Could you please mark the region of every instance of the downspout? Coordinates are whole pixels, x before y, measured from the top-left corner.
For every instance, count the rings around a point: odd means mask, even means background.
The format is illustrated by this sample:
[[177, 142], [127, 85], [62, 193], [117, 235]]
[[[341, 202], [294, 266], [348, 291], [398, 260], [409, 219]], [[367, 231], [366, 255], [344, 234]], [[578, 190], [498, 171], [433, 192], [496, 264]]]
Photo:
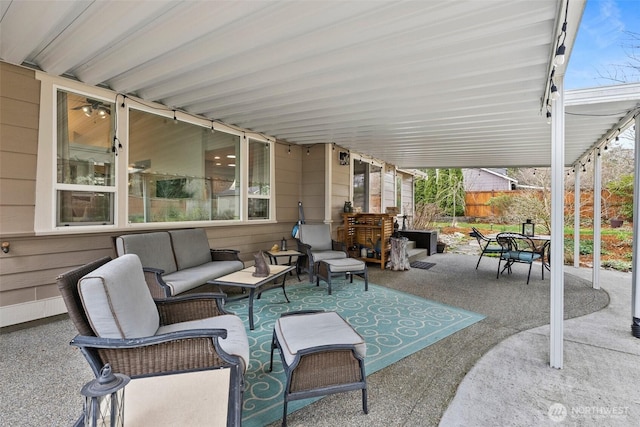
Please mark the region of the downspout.
[[599, 151], [594, 160], [593, 196], [593, 256], [592, 279], [592, 285], [593, 289], [600, 289], [600, 271], [601, 249], [601, 234], [602, 210], [601, 206], [602, 198], [601, 192], [602, 160]]
[[559, 369], [563, 369], [563, 332], [564, 310], [564, 272], [562, 267], [564, 263], [564, 165], [565, 150], [564, 131], [565, 126], [563, 76], [558, 76], [555, 82], [558, 89], [559, 98], [552, 103], [551, 168], [551, 235], [550, 258], [551, 265], [559, 267], [551, 269], [550, 288], [550, 367]]
[[637, 338], [640, 338], [640, 292], [638, 288], [638, 272], [640, 268], [640, 257], [638, 256], [639, 246], [638, 240], [640, 237], [639, 225], [638, 224], [640, 217], [640, 152], [640, 113], [635, 118], [635, 128], [634, 177], [633, 212], [633, 233], [632, 291], [631, 305], [632, 313], [632, 335]]
[[581, 208], [580, 201], [580, 184], [581, 172], [579, 167], [576, 167], [574, 186], [574, 264], [575, 269], [580, 267], [580, 218], [581, 220], [580, 212]]

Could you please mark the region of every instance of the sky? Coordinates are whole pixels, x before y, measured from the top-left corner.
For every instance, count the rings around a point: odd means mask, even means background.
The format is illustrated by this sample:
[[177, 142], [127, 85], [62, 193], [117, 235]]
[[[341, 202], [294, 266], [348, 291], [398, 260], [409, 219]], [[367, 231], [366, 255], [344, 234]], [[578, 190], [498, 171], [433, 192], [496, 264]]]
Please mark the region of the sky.
[[[586, 6], [567, 68], [564, 81], [565, 89], [578, 89], [618, 84], [622, 82], [612, 80], [606, 76], [615, 76], [627, 82], [640, 82], [640, 72], [625, 70], [624, 75], [619, 72], [618, 65], [634, 63], [640, 68], [640, 0], [587, 0]], [[637, 55], [635, 61], [629, 57], [633, 54]]]

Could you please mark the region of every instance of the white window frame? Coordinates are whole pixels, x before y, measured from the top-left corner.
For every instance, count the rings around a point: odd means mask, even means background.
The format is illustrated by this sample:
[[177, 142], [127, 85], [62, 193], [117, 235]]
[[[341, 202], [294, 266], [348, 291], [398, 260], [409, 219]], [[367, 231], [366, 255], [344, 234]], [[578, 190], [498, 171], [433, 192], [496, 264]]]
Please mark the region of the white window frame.
[[[174, 112], [165, 106], [148, 102], [142, 104], [123, 97], [110, 90], [86, 85], [82, 83], [36, 71], [36, 79], [41, 82], [36, 187], [36, 199], [34, 229], [36, 235], [108, 232], [141, 229], [208, 227], [231, 225], [276, 223], [275, 155], [274, 150], [275, 139], [216, 122], [215, 130], [239, 136], [241, 157], [240, 170], [240, 220], [217, 220], [173, 222], [129, 223], [128, 218], [128, 124], [130, 108], [173, 119]], [[115, 135], [123, 147], [116, 156], [114, 168], [115, 187], [57, 183], [57, 93], [58, 89], [107, 102], [115, 102], [115, 109], [118, 109]], [[113, 224], [99, 225], [94, 224], [66, 226], [57, 226], [57, 190], [70, 190], [97, 192], [111, 192], [115, 194], [113, 202]], [[268, 219], [248, 219], [248, 188], [246, 184], [249, 180], [248, 159], [248, 139], [269, 144], [270, 166], [270, 196], [256, 196], [270, 199]], [[211, 120], [196, 117], [176, 110], [176, 116], [178, 120], [209, 129], [213, 126]]]

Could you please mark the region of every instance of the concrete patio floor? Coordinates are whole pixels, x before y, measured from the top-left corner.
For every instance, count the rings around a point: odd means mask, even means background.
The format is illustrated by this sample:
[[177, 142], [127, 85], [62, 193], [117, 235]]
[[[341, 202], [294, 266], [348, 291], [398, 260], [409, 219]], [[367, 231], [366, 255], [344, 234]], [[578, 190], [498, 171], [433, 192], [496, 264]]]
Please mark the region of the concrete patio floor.
[[[640, 342], [630, 334], [631, 273], [601, 271], [601, 290], [593, 290], [588, 280], [591, 270], [565, 268], [565, 318], [576, 318], [565, 323], [565, 369], [559, 371], [548, 366], [548, 326], [549, 316], [549, 279], [540, 280], [540, 266], [534, 266], [530, 284], [526, 286], [526, 266], [515, 266], [513, 275], [496, 278], [497, 259], [484, 258], [475, 271], [476, 255], [438, 254], [425, 259], [437, 264], [429, 270], [414, 269], [400, 272], [381, 270], [372, 264], [368, 267], [371, 282], [486, 315], [485, 319], [438, 342], [368, 377], [369, 415], [363, 414], [358, 392], [352, 392], [329, 396], [290, 415], [288, 419], [289, 426], [413, 426], [556, 425], [555, 418], [548, 415], [552, 404], [562, 404], [567, 412], [563, 425], [636, 425], [640, 417], [639, 385]], [[67, 344], [76, 332], [65, 315], [54, 320], [17, 331], [4, 330], [0, 338], [0, 397], [4, 406], [0, 416], [0, 426], [68, 426], [77, 418], [83, 405], [79, 390], [93, 375], [79, 352]], [[584, 414], [596, 411], [617, 411], [614, 415]], [[562, 416], [562, 408], [556, 405], [551, 415]]]

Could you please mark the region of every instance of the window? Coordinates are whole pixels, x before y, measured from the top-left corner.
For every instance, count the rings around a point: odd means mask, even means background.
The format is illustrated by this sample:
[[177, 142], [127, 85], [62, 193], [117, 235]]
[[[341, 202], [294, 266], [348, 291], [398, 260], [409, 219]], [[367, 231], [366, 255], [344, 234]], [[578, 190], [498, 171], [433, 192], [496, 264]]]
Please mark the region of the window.
[[79, 83], [37, 72], [36, 76], [41, 82], [40, 115], [34, 228], [38, 234], [58, 231], [83, 233], [117, 229], [138, 225], [182, 222], [187, 226], [201, 226], [246, 221], [268, 221], [273, 219], [273, 143], [265, 137], [217, 122], [215, 131], [210, 120], [178, 112], [177, 120], [161, 105], [143, 104], [101, 88], [89, 87]]
[[129, 168], [128, 219], [130, 223], [230, 220], [240, 220], [240, 137], [222, 132], [211, 132], [209, 128], [178, 121], [140, 110], [130, 109], [129, 118]]
[[370, 164], [367, 162], [363, 162], [359, 159], [354, 159], [353, 176], [353, 203], [354, 207], [361, 207], [363, 212], [376, 213], [381, 213], [382, 186], [382, 167]]
[[114, 224], [115, 164], [115, 153], [112, 149], [113, 139], [114, 119], [112, 113], [115, 104], [61, 90], [57, 90], [56, 153], [56, 226], [91, 225]]
[[248, 217], [250, 220], [257, 219], [269, 219], [269, 202], [271, 193], [270, 162], [269, 144], [251, 139], [249, 141], [249, 177], [248, 200]]

